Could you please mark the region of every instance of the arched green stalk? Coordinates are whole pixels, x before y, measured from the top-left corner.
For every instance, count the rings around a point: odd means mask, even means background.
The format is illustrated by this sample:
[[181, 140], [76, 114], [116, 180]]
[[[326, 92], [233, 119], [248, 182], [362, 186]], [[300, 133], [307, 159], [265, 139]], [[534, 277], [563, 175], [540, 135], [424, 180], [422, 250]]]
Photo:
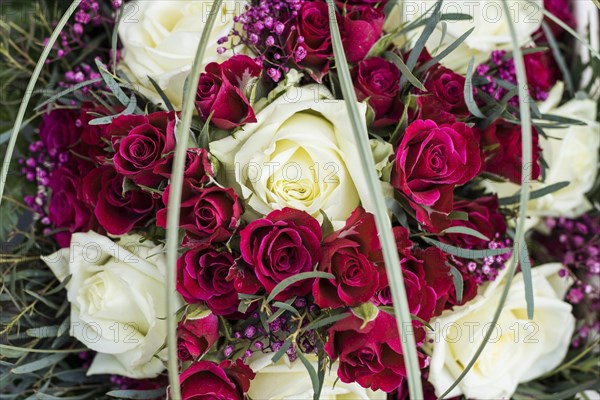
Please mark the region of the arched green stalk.
[[167, 320], [168, 327], [167, 336], [168, 360], [168, 373], [171, 390], [170, 397], [177, 400], [181, 399], [180, 387], [178, 370], [177, 341], [176, 331], [177, 327], [176, 274], [176, 264], [178, 255], [180, 210], [183, 180], [183, 176], [188, 139], [190, 130], [196, 92], [202, 67], [205, 51], [215, 19], [223, 0], [214, 0], [200, 39], [191, 70], [184, 90], [181, 119], [177, 121], [175, 132], [177, 140], [170, 184], [167, 219], [166, 249], [167, 263], [167, 281], [166, 290], [168, 315]]

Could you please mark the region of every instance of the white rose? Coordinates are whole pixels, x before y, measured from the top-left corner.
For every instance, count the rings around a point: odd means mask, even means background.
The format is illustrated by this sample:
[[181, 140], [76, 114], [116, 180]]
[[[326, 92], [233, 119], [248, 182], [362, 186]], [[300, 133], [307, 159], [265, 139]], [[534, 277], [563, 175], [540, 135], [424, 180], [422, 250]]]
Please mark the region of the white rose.
[[67, 285], [67, 297], [71, 305], [71, 325], [70, 334], [89, 348], [98, 352], [87, 374], [117, 374], [137, 379], [154, 377], [164, 370], [163, 360], [166, 355], [164, 350], [155, 356], [164, 345], [167, 330], [165, 318], [167, 314], [165, 294], [166, 261], [162, 245], [157, 246], [149, 241], [141, 242], [139, 235], [122, 236], [117, 242], [93, 232], [73, 234], [70, 246], [43, 258], [61, 282], [70, 274], [71, 278]]
[[[225, 185], [234, 187], [246, 202], [246, 219], [260, 218], [274, 210], [289, 207], [304, 211], [321, 221], [321, 209], [332, 221], [334, 228], [340, 229], [362, 198], [364, 207], [369, 210], [368, 200], [363, 197], [366, 193], [366, 180], [360, 164], [351, 124], [344, 101], [331, 99], [331, 94], [324, 86], [310, 85], [299, 88], [292, 88], [257, 114], [257, 122], [246, 125], [232, 136], [210, 143], [210, 151], [221, 163], [221, 167], [225, 172]], [[365, 104], [358, 104], [363, 117], [366, 110]]]
[[[250, 398], [258, 400], [285, 400], [312, 399], [314, 394], [311, 380], [305, 366], [298, 359], [290, 363], [287, 357], [283, 357], [275, 365], [271, 361], [273, 354], [261, 354], [250, 359], [249, 367], [257, 374], [252, 381], [248, 393]], [[325, 400], [385, 400], [387, 395], [382, 391], [374, 391], [366, 389], [355, 383], [347, 384], [337, 380], [337, 363], [326, 371], [320, 399]], [[316, 356], [308, 356], [316, 371], [318, 365]]]
[[[600, 139], [600, 124], [595, 121], [597, 105], [595, 101], [589, 99], [583, 100], [572, 99], [558, 108], [556, 106], [562, 97], [563, 83], [559, 82], [551, 91], [548, 99], [539, 106], [541, 112], [557, 116], [570, 118], [582, 121], [588, 125], [573, 125], [560, 129], [544, 128], [547, 138], [539, 135], [539, 144], [542, 150], [542, 155], [548, 165], [545, 182], [535, 182], [531, 183], [531, 189], [536, 190], [560, 182], [567, 181], [571, 183], [564, 188], [529, 202], [527, 212], [528, 216], [533, 217], [532, 224], [536, 222], [539, 217], [562, 217], [575, 218], [592, 208], [585, 194], [593, 187], [598, 171]], [[520, 186], [510, 183], [485, 182], [488, 189], [497, 193], [501, 197], [510, 196], [518, 192]]]
[[[522, 272], [516, 275], [510, 288], [504, 308], [487, 345], [473, 367], [465, 377], [447, 397], [463, 394], [468, 398], [485, 399], [509, 398], [515, 391], [519, 383], [529, 381], [538, 377], [558, 366], [566, 354], [574, 331], [575, 320], [571, 312], [572, 306], [562, 300], [571, 280], [557, 276], [559, 269], [563, 268], [562, 264], [553, 263], [533, 268], [532, 275], [535, 308], [533, 320], [528, 320]], [[498, 304], [506, 280], [499, 278], [482, 289], [477, 297], [463, 306], [445, 312], [430, 323], [436, 332], [432, 334], [433, 350], [431, 358], [429, 380], [434, 386], [438, 396], [445, 392], [464, 369], [481, 343], [485, 332], [491, 327], [490, 321]]]
[[[440, 22], [425, 44], [432, 56], [442, 51], [450, 45], [470, 29], [474, 28], [473, 32], [455, 49], [447, 56], [440, 61], [443, 65], [460, 73], [465, 73], [470, 59], [475, 56], [475, 65], [487, 60], [493, 50], [513, 48], [508, 24], [501, 0], [455, 0], [442, 3], [441, 14], [456, 13], [465, 14], [473, 16], [470, 20], [452, 21], [445, 21], [446, 31]], [[507, 2], [516, 30], [518, 42], [522, 46], [530, 43], [532, 34], [540, 28], [543, 17], [543, 0], [513, 0]], [[411, 22], [423, 15], [432, 15], [426, 12], [435, 7], [437, 0], [404, 0], [403, 5], [403, 17], [405, 22]], [[423, 29], [410, 32], [416, 42]]]
[[[149, 80], [148, 75], [160, 86], [175, 108], [180, 109], [185, 79], [189, 74], [203, 30], [213, 4], [212, 0], [139, 0], [127, 5], [119, 29], [119, 35], [123, 45], [123, 56], [121, 64], [140, 92], [156, 103], [163, 102]], [[211, 31], [203, 62], [205, 64], [226, 59], [217, 53], [218, 39], [228, 35], [234, 26], [233, 17], [241, 13], [244, 2], [231, 0], [223, 2]]]

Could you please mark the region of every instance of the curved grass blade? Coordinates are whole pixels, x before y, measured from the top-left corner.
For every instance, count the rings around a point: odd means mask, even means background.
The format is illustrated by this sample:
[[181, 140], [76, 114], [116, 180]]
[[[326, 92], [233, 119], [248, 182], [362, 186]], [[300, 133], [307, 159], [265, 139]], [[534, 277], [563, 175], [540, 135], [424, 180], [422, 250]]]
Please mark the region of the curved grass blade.
[[[500, 300], [494, 314], [491, 324], [493, 326], [497, 323], [507, 298], [519, 258], [518, 254], [526, 244], [524, 238], [524, 231], [526, 219], [526, 208], [529, 197], [529, 183], [531, 179], [531, 170], [530, 166], [532, 161], [532, 129], [530, 109], [528, 103], [521, 101], [519, 105], [522, 124], [522, 171], [520, 207], [514, 243], [514, 253], [508, 268], [505, 286], [502, 291]], [[514, 24], [512, 20], [507, 0], [502, 0], [503, 10], [506, 16], [511, 35], [520, 99], [525, 99], [527, 95], [526, 88], [527, 81], [524, 64], [523, 55], [518, 42]], [[444, 398], [458, 385], [471, 369], [483, 351], [494, 330], [489, 329], [475, 353], [462, 372], [453, 383], [439, 398]], [[532, 298], [532, 286], [525, 284], [526, 299]], [[533, 304], [527, 306], [533, 308]]]
[[546, 22], [542, 21], [542, 28], [552, 50], [552, 53], [555, 59], [562, 74], [566, 88], [569, 94], [572, 95], [574, 94], [574, 87], [571, 75], [569, 70], [559, 48], [555, 38], [551, 30]]
[[[563, 188], [568, 186], [571, 183], [567, 181], [561, 181], [563, 182], [558, 182], [532, 192], [530, 194], [529, 200], [531, 200], [539, 198], [562, 189]], [[519, 202], [520, 198], [520, 195], [515, 195], [510, 197], [500, 198], [498, 201], [500, 206], [504, 206], [513, 204]]]
[[289, 277], [285, 279], [275, 286], [267, 298], [267, 302], [271, 302], [276, 296], [284, 290], [290, 285], [299, 281], [312, 278], [335, 279], [334, 275], [320, 271], [311, 271], [297, 274]]
[[480, 111], [474, 99], [473, 94], [473, 88], [472, 79], [474, 64], [474, 58], [473, 56], [469, 62], [465, 79], [464, 94], [464, 99], [470, 113], [479, 118], [485, 119], [485, 115]]
[[[358, 103], [354, 91], [341, 39], [336, 17], [335, 5], [333, 0], [327, 0], [331, 35], [337, 71], [343, 95], [353, 129], [362, 168], [366, 172], [367, 190], [376, 208], [373, 210], [383, 252], [387, 275], [390, 283], [390, 288], [395, 306], [394, 310], [399, 332], [403, 340], [403, 356], [406, 367], [410, 395], [411, 399], [423, 399], [423, 394], [415, 340], [401, 268], [390, 220], [387, 214], [387, 209], [377, 174], [375, 170], [375, 164], [368, 140], [368, 132], [361, 120], [357, 105]], [[441, 7], [441, 2], [437, 5]]]
[[513, 250], [510, 248], [482, 249], [483, 250], [466, 249], [454, 246], [444, 243], [438, 241], [427, 237], [423, 237], [422, 239], [427, 242], [437, 247], [446, 253], [458, 257], [468, 259], [479, 259], [484, 258], [490, 256], [496, 256], [508, 253]]
[[562, 28], [575, 38], [594, 55], [594, 57], [600, 60], [600, 53], [588, 42], [570, 27], [547, 10], [542, 8], [541, 12], [542, 11], [545, 17], [549, 18], [551, 20]]
[[456, 233], [460, 234], [464, 234], [476, 237], [483, 240], [490, 241], [491, 239], [474, 229], [464, 226], [453, 226], [442, 231], [441, 234]]
[[[403, 61], [401, 57], [391, 52], [385, 52], [385, 58], [393, 63], [401, 70], [402, 76], [406, 78], [412, 85], [422, 91], [426, 92], [427, 90], [421, 82], [411, 72]], [[402, 90], [402, 87], [399, 88]]]
[[453, 51], [475, 30], [475, 26], [464, 33], [452, 43], [442, 51], [430, 60], [421, 66], [419, 68], [417, 72], [422, 72], [427, 70], [434, 65], [440, 61], [448, 55]]
[[181, 399], [180, 385], [178, 372], [177, 339], [176, 335], [177, 321], [176, 317], [177, 305], [175, 300], [176, 292], [176, 265], [178, 253], [180, 206], [181, 202], [184, 169], [188, 139], [190, 131], [193, 108], [196, 92], [193, 88], [198, 86], [203, 59], [213, 25], [223, 0], [214, 0], [201, 36], [188, 79], [189, 83], [184, 92], [181, 117], [176, 126], [176, 136], [179, 140], [176, 144], [175, 153], [172, 170], [170, 195], [168, 205], [166, 242], [167, 270], [167, 281], [166, 290], [168, 314], [167, 319], [168, 372], [172, 398]]
[[81, 0], [74, 0], [65, 12], [52, 33], [38, 60], [28, 84], [22, 101], [16, 117], [12, 132], [3, 161], [2, 169], [0, 175], [0, 207], [1, 205], [5, 186], [13, 153], [26, 110], [34, 90], [35, 85], [38, 79], [42, 69], [54, 44], [70, 17], [80, 4]]

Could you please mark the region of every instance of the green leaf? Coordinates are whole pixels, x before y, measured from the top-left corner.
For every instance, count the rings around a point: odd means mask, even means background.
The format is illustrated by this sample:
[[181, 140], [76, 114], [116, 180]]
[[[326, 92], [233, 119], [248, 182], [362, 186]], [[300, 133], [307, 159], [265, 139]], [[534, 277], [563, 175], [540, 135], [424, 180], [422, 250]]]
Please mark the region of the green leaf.
[[351, 315], [348, 311], [343, 313], [334, 315], [327, 317], [315, 319], [315, 320], [306, 325], [303, 329], [305, 331], [317, 329], [325, 326], [330, 325], [338, 321], [346, 318]]
[[446, 229], [441, 232], [441, 234], [447, 234], [452, 233], [469, 235], [484, 240], [488, 241], [492, 240], [490, 239], [484, 235], [477, 231], [471, 228], [463, 226], [454, 226]]
[[292, 343], [290, 340], [286, 340], [284, 344], [282, 346], [274, 355], [271, 360], [273, 363], [277, 363], [280, 360], [290, 347]]
[[600, 53], [586, 40], [582, 37], [569, 26], [550, 12], [542, 7], [541, 11], [543, 12], [544, 16], [548, 18], [558, 25], [578, 40], [581, 44], [587, 48], [594, 57], [600, 60]]
[[361, 325], [360, 329], [362, 329], [370, 322], [376, 319], [379, 312], [379, 310], [372, 302], [368, 302], [360, 305], [361, 306], [353, 307], [351, 310], [354, 315], [362, 320], [363, 324]]
[[484, 258], [490, 256], [495, 256], [505, 254], [511, 252], [512, 248], [482, 249], [484, 250], [468, 249], [461, 248], [440, 242], [431, 238], [423, 237], [422, 239], [427, 242], [439, 248], [446, 253], [462, 258], [469, 259], [477, 259]]
[[319, 400], [321, 391], [322, 390], [323, 382], [319, 380], [317, 372], [312, 364], [304, 355], [299, 349], [296, 354], [306, 368], [311, 380], [313, 388], [313, 400]]
[[170, 195], [168, 204], [166, 242], [167, 282], [165, 286], [167, 302], [167, 344], [168, 354], [167, 361], [169, 381], [171, 389], [171, 394], [174, 399], [181, 398], [180, 385], [178, 371], [177, 342], [177, 320], [176, 316], [178, 305], [176, 286], [176, 270], [179, 242], [179, 225], [184, 169], [187, 150], [186, 146], [188, 142], [187, 137], [190, 131], [195, 97], [205, 52], [215, 20], [223, 0], [215, 0], [208, 15], [198, 45], [190, 73], [187, 78], [188, 84], [185, 89], [183, 96], [181, 118], [175, 125], [176, 136], [179, 140], [176, 144], [172, 170]]
[[26, 89], [17, 114], [3, 161], [2, 168], [0, 174], [0, 206], [1, 206], [8, 174], [10, 168], [10, 164], [18, 135], [20, 131], [27, 108], [42, 69], [56, 41], [73, 12], [78, 8], [81, 0], [74, 0], [56, 25], [37, 62]]
[[534, 305], [533, 286], [531, 268], [531, 262], [527, 248], [527, 244], [523, 241], [522, 246], [518, 250], [519, 260], [523, 277], [528, 318], [532, 321], [534, 314]]
[[[384, 195], [378, 177], [366, 127], [358, 108], [358, 103], [343, 47], [337, 22], [336, 11], [334, 0], [327, 0], [330, 27], [333, 51], [341, 89], [349, 116], [355, 141], [359, 155], [359, 162], [365, 174], [365, 180], [366, 184], [365, 193], [372, 201], [375, 220], [381, 244], [387, 274], [390, 284], [390, 289], [395, 307], [396, 322], [399, 334], [403, 339], [403, 357], [406, 368], [408, 385], [411, 398], [423, 398], [423, 393], [415, 340], [413, 332], [405, 287], [398, 254], [390, 220], [387, 212]], [[409, 57], [418, 57], [419, 50], [414, 49]], [[442, 2], [438, 1], [436, 14]], [[411, 68], [410, 62], [406, 65]]]
[[148, 390], [114, 390], [105, 394], [109, 396], [121, 399], [155, 399], [159, 397], [164, 397], [166, 393], [165, 387], [160, 389]]
[[316, 278], [335, 279], [334, 275], [320, 271], [312, 271], [310, 272], [306, 272], [291, 276], [285, 279], [275, 286], [267, 298], [267, 302], [269, 303], [280, 293], [292, 284], [302, 280]]
[[472, 80], [474, 64], [475, 60], [473, 56], [469, 62], [465, 79], [464, 94], [464, 99], [470, 113], [476, 117], [484, 119], [485, 115], [480, 111], [473, 97], [473, 87]]
[[425, 63], [419, 67], [418, 72], [422, 72], [425, 71], [440, 61], [456, 49], [459, 45], [463, 43], [466, 39], [473, 31], [475, 28], [475, 26], [464, 33], [452, 43], [442, 51], [430, 60]]
[[24, 374], [34, 372], [43, 369], [48, 368], [56, 364], [65, 358], [68, 355], [64, 353], [57, 354], [52, 354], [50, 355], [30, 363], [19, 366], [12, 369], [11, 372], [14, 374]]
[[119, 84], [115, 79], [112, 74], [108, 71], [106, 67], [100, 60], [101, 59], [96, 59], [95, 61], [99, 71], [104, 81], [108, 87], [123, 106], [128, 106], [130, 101], [128, 96], [124, 93]]
[[323, 222], [321, 225], [322, 233], [322, 237], [325, 238], [334, 232], [334, 228], [332, 224], [331, 220], [323, 210], [319, 210], [323, 218]]
[[35, 107], [34, 110], [38, 110], [46, 105], [51, 103], [59, 99], [68, 94], [75, 92], [80, 89], [95, 83], [102, 82], [102, 78], [96, 78], [81, 82], [70, 87], [57, 93]]
[[[274, 301], [273, 306], [280, 309], [280, 311], [288, 311], [297, 316], [300, 316], [300, 313], [291, 304], [295, 301], [295, 297], [285, 302], [275, 302]], [[268, 322], [272, 322], [271, 318], [269, 318]], [[273, 320], [275, 319], [274, 317]]]
[[569, 94], [573, 95], [574, 91], [573, 83], [569, 68], [568, 68], [556, 41], [554, 35], [546, 22], [542, 20], [542, 28], [545, 35], [548, 41], [549, 46], [551, 47], [553, 56], [557, 63], [560, 70], [567, 90]]
[[148, 75], [149, 76], [147, 76], [150, 82], [161, 98], [167, 108], [169, 112], [174, 112], [175, 110], [172, 104], [162, 89], [156, 82], [153, 78]]
[[[394, 53], [390, 52], [386, 52], [384, 56], [386, 59], [394, 63], [400, 70], [403, 76], [414, 86], [422, 91], [426, 92], [427, 91], [423, 84], [415, 77], [407, 66], [404, 62], [401, 57], [400, 57]], [[402, 84], [402, 79], [399, 83]], [[402, 90], [402, 87], [399, 89]]]
[[[419, 38], [417, 40], [414, 46], [411, 50], [409, 57], [406, 63], [407, 69], [411, 73], [416, 64], [419, 57], [422, 51], [425, 47], [427, 41], [435, 29], [437, 24], [439, 20], [439, 12], [442, 5], [442, 0], [438, 0], [433, 11], [432, 15], [430, 16], [425, 24], [425, 27]], [[402, 75], [400, 82], [400, 88], [402, 88], [409, 76], [405, 75]]]
[[452, 265], [450, 265], [450, 271], [453, 277], [453, 283], [455, 287], [456, 296], [457, 302], [458, 304], [462, 303], [463, 295], [463, 283], [464, 285], [462, 274]]
[[115, 115], [102, 117], [93, 119], [88, 122], [88, 124], [93, 126], [109, 124], [116, 118], [123, 115], [128, 115], [133, 114], [137, 106], [137, 99], [133, 93], [130, 98], [126, 108], [120, 113]]
[[[539, 198], [562, 189], [571, 183], [567, 181], [563, 181], [552, 184], [540, 189], [531, 192], [529, 200], [531, 200]], [[498, 199], [499, 206], [505, 206], [513, 204], [518, 202], [520, 198], [520, 195], [514, 195], [512, 196]]]

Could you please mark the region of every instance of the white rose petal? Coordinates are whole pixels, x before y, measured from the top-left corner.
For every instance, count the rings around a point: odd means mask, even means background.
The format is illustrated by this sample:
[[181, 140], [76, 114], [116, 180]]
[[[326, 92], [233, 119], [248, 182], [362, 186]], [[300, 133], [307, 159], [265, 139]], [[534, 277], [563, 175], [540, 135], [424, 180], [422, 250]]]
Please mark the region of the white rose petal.
[[[190, 71], [199, 41], [213, 2], [212, 0], [144, 0], [135, 2], [128, 6], [119, 27], [119, 35], [123, 45], [123, 57], [120, 64], [135, 84], [137, 89], [155, 103], [161, 103], [162, 100], [150, 82], [148, 76], [155, 80], [176, 109], [180, 109], [185, 79]], [[227, 36], [234, 26], [233, 17], [241, 13], [245, 2], [229, 0], [223, 2], [215, 21], [205, 52], [203, 64], [226, 60], [226, 54], [220, 55], [217, 52], [219, 38]]]
[[[221, 163], [221, 169], [224, 173], [224, 184], [235, 188], [245, 201], [247, 207], [245, 216], [247, 220], [259, 218], [274, 210], [289, 207], [305, 211], [320, 221], [322, 220], [321, 209], [331, 219], [335, 229], [341, 228], [350, 214], [359, 204], [360, 199], [367, 210], [371, 209], [366, 194], [366, 179], [361, 168], [351, 125], [344, 102], [339, 100], [332, 100], [330, 92], [323, 86], [310, 85], [299, 88], [292, 88], [257, 114], [257, 122], [246, 126], [232, 136], [210, 143], [210, 151]], [[359, 108], [364, 115], [366, 108], [364, 104], [359, 104]]]
[[516, 275], [509, 290], [507, 300], [496, 326], [491, 328], [490, 320], [498, 304], [506, 280], [501, 276], [483, 288], [478, 296], [463, 306], [448, 310], [430, 323], [436, 332], [431, 334], [433, 350], [431, 359], [429, 380], [434, 386], [438, 396], [445, 392], [460, 374], [473, 356], [488, 329], [494, 330], [489, 342], [471, 370], [447, 397], [463, 394], [468, 398], [510, 398], [519, 384], [537, 378], [560, 364], [567, 352], [575, 326], [571, 305], [562, 300], [572, 281], [558, 276], [558, 272], [563, 266], [557, 262], [537, 267], [532, 269], [532, 276], [535, 308], [533, 320], [528, 320], [522, 272]]
[[[311, 399], [314, 394], [310, 377], [304, 365], [298, 359], [290, 363], [287, 357], [284, 357], [275, 364], [271, 362], [272, 354], [261, 354], [250, 359], [249, 367], [256, 373], [256, 377], [252, 380], [248, 394], [250, 398], [264, 400], [284, 400]], [[347, 384], [337, 380], [337, 364], [333, 364], [331, 370], [326, 372], [320, 399], [327, 400], [385, 400], [387, 395], [382, 391], [373, 391], [362, 387], [356, 383]], [[318, 368], [316, 356], [307, 356], [312, 363], [314, 368]]]
[[166, 340], [166, 315], [165, 284], [166, 262], [162, 244], [158, 246], [149, 241], [141, 242], [140, 235], [127, 235], [120, 238], [117, 242], [93, 232], [73, 234], [70, 247], [43, 258], [60, 280], [71, 274], [71, 279], [67, 285], [67, 297], [71, 305], [71, 328], [70, 333], [89, 348], [98, 352], [87, 374], [118, 374], [137, 379], [154, 377], [164, 370], [163, 361], [166, 355], [164, 350], [155, 356]]

